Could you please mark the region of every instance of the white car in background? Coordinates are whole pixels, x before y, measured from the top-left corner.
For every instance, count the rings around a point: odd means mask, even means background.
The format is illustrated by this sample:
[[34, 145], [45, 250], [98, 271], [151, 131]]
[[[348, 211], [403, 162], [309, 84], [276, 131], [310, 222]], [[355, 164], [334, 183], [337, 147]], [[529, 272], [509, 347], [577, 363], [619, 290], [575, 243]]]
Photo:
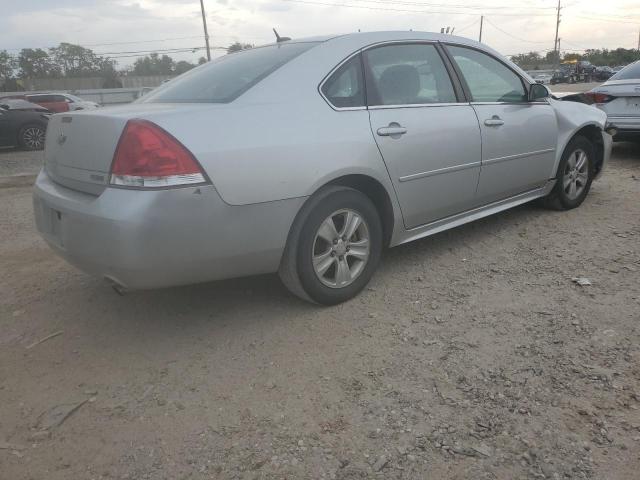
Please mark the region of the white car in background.
[[552, 76], [551, 74], [547, 73], [541, 73], [533, 76], [534, 80], [538, 83], [543, 84], [550, 84]]
[[608, 122], [614, 126], [618, 132], [615, 136], [615, 140], [640, 139], [640, 61], [636, 61], [621, 70], [604, 83], [585, 94], [595, 103], [595, 105], [607, 114]]

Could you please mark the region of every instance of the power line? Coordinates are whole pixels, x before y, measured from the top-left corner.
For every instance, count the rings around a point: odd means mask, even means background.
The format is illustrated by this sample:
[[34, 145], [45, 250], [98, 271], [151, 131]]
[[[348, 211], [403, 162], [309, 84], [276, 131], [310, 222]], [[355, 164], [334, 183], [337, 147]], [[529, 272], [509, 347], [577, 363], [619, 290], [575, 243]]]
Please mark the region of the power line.
[[524, 39], [514, 35], [504, 30], [496, 25], [485, 16], [484, 18], [486, 22], [490, 24], [499, 31], [508, 36], [517, 40], [527, 43], [542, 44], [546, 43], [548, 42], [535, 41]]
[[470, 24], [466, 25], [466, 26], [459, 29], [456, 31], [459, 33], [472, 27], [478, 23], [479, 21], [480, 23], [480, 19], [476, 19]]

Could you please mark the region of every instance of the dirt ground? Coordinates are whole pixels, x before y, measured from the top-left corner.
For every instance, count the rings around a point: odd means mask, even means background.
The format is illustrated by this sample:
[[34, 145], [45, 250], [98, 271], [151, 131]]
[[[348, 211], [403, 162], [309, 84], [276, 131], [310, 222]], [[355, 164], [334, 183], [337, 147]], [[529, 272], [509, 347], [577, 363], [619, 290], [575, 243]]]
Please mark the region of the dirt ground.
[[[102, 281], [80, 273], [53, 254], [34, 232], [29, 187], [0, 189], [0, 479], [347, 479], [637, 479], [640, 463], [640, 146], [618, 143], [611, 163], [580, 209], [558, 213], [527, 205], [387, 252], [369, 288], [353, 301], [330, 309], [307, 305], [288, 294], [274, 275], [119, 296]], [[592, 284], [581, 286], [571, 278], [586, 277]]]

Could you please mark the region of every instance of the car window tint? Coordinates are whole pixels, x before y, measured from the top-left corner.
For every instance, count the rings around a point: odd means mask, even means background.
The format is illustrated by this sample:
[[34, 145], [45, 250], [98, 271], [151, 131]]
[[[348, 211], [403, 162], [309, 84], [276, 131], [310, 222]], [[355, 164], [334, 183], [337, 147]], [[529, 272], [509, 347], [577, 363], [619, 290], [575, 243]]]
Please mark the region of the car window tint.
[[421, 44], [402, 44], [377, 47], [366, 51], [367, 99], [369, 105], [396, 105], [449, 103], [457, 101], [454, 90], [442, 59], [433, 45]]
[[303, 42], [301, 43], [285, 43], [250, 49], [225, 55], [181, 75], [176, 80], [168, 82], [136, 101], [142, 103], [229, 103], [280, 67], [294, 58], [318, 44], [317, 42]]
[[66, 102], [67, 100], [65, 96], [59, 95], [52, 95], [52, 101], [57, 102]]
[[357, 55], [345, 63], [337, 70], [332, 75], [322, 86], [322, 92], [332, 105], [339, 108], [358, 107], [365, 105], [364, 94], [364, 83], [361, 60], [359, 55]]
[[625, 67], [609, 79], [612, 80], [619, 80], [636, 79], [640, 79], [640, 61], [638, 61], [629, 65]]
[[473, 101], [480, 102], [527, 102], [526, 91], [520, 77], [500, 61], [486, 54], [473, 49], [454, 46], [447, 46], [450, 52], [462, 73], [471, 93]]

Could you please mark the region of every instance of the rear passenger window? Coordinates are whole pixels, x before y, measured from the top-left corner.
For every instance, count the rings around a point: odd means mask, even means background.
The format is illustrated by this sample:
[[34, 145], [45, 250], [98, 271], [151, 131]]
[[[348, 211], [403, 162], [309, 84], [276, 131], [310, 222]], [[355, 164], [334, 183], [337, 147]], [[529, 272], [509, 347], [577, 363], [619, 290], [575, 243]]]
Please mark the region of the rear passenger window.
[[364, 84], [361, 60], [360, 55], [356, 55], [337, 69], [322, 86], [322, 92], [327, 99], [334, 107], [341, 108], [361, 107], [365, 105], [364, 92]]
[[367, 99], [369, 105], [400, 105], [419, 104], [452, 103], [457, 101], [452, 84], [442, 59], [433, 45], [425, 44], [401, 44], [377, 47], [366, 51], [365, 56], [367, 87]]

